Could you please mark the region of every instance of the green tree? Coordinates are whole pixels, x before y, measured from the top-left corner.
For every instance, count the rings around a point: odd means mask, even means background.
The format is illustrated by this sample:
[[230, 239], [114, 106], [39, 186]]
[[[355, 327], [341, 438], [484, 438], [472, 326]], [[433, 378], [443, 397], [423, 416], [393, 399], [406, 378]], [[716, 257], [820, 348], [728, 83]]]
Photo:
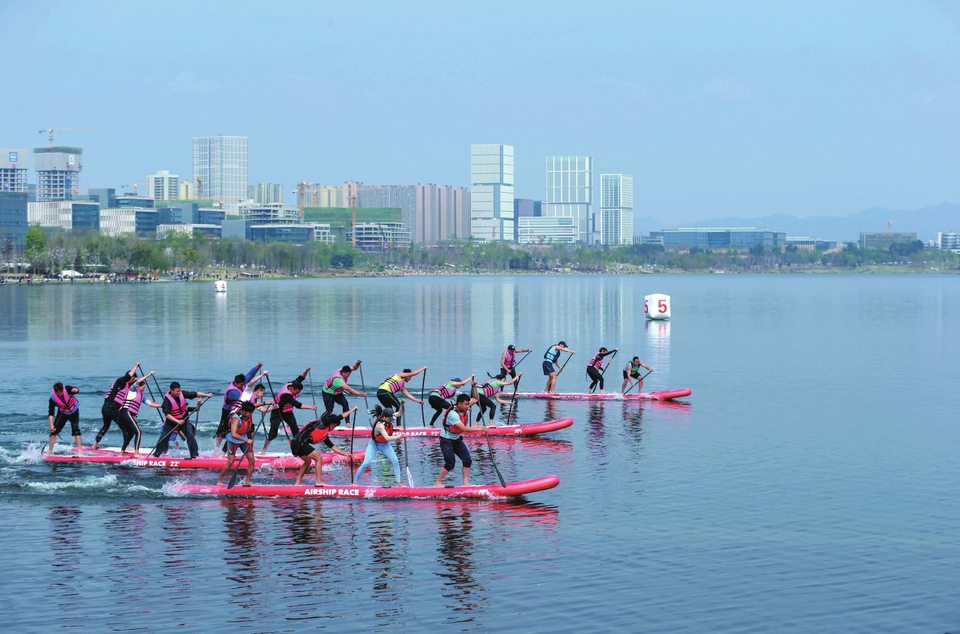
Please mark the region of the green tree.
[[46, 236], [42, 228], [38, 226], [33, 226], [28, 229], [25, 238], [25, 254], [27, 259], [31, 264], [32, 273], [37, 273], [37, 268], [38, 264], [42, 264], [46, 258], [47, 243]]

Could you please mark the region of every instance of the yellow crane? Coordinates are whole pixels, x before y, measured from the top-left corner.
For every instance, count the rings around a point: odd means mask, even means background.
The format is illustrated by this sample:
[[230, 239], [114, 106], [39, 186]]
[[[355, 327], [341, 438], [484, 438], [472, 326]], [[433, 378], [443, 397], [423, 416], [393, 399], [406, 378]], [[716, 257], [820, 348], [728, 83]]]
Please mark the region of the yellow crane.
[[39, 134], [49, 133], [49, 147], [54, 147], [54, 139], [53, 132], [76, 131], [85, 131], [102, 130], [102, 127], [89, 127], [87, 128], [51, 128], [39, 130]]

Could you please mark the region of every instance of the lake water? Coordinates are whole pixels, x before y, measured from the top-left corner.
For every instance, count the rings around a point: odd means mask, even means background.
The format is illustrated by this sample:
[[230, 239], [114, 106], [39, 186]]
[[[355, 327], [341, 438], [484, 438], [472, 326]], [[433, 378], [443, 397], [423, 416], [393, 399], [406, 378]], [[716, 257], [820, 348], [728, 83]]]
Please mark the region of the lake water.
[[[215, 295], [212, 284], [0, 287], [0, 542], [4, 630], [15, 631], [338, 631], [406, 627], [413, 631], [558, 632], [960, 632], [960, 436], [957, 432], [960, 343], [960, 278], [953, 276], [713, 276], [608, 276], [428, 277], [231, 283], [227, 295]], [[177, 497], [164, 492], [172, 480], [213, 482], [214, 473], [168, 474], [91, 465], [50, 466], [37, 460], [46, 437], [46, 401], [54, 380], [79, 386], [84, 440], [93, 440], [104, 389], [138, 360], [164, 382], [221, 394], [233, 375], [261, 360], [276, 380], [290, 380], [310, 364], [318, 384], [335, 368], [361, 357], [368, 387], [404, 367], [428, 366], [428, 388], [450, 377], [496, 372], [500, 353], [509, 342], [535, 351], [523, 364], [523, 391], [543, 388], [540, 355], [560, 338], [577, 352], [558, 382], [558, 391], [585, 391], [584, 365], [600, 345], [622, 348], [610, 369], [608, 387], [620, 388], [620, 368], [634, 353], [655, 369], [644, 390], [691, 387], [686, 405], [520, 401], [516, 414], [521, 423], [571, 416], [575, 426], [539, 439], [494, 440], [495, 459], [508, 481], [557, 473], [561, 486], [520, 501], [213, 500]], [[405, 457], [418, 484], [434, 479], [440, 461], [435, 441], [410, 440]], [[672, 295], [672, 322], [645, 323], [642, 296], [656, 292]], [[487, 444], [471, 440], [477, 482], [494, 482]], [[201, 446], [209, 449], [218, 414], [214, 401], [202, 411]], [[141, 414], [147, 447], [156, 439], [160, 422], [152, 409]], [[378, 460], [372, 478], [390, 483], [389, 468]], [[327, 481], [344, 482], [349, 473], [335, 467]]]

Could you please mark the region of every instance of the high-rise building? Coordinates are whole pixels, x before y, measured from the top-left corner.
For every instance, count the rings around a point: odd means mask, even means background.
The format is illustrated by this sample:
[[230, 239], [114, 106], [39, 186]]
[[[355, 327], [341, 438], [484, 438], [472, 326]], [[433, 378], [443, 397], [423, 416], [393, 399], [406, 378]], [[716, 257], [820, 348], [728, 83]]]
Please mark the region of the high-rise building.
[[591, 243], [593, 230], [592, 205], [593, 188], [592, 184], [593, 164], [591, 156], [554, 156], [546, 158], [546, 198], [547, 206], [546, 217], [571, 217], [575, 219], [576, 233], [576, 241], [582, 243]]
[[1, 148], [0, 153], [0, 192], [28, 192], [27, 176], [29, 168], [29, 154], [27, 150], [21, 149]]
[[57, 147], [34, 148], [35, 162], [35, 168], [38, 176], [37, 191], [37, 201], [68, 200], [74, 199], [79, 191], [79, 174], [82, 168], [82, 148], [77, 147], [55, 146]]
[[179, 199], [184, 200], [194, 200], [194, 186], [192, 182], [188, 181], [184, 181], [179, 183]]
[[89, 189], [86, 196], [88, 200], [98, 202], [101, 209], [115, 208], [118, 206], [116, 200], [116, 190], [113, 188], [97, 188], [95, 189]]
[[213, 200], [219, 206], [232, 213], [236, 213], [240, 203], [247, 199], [248, 147], [248, 137], [218, 135], [207, 137], [193, 137], [193, 174], [197, 189], [196, 194], [198, 198]]
[[601, 174], [600, 237], [601, 243], [605, 245], [633, 245], [634, 230], [633, 223], [633, 175], [621, 174]]
[[175, 200], [179, 199], [180, 192], [178, 175], [172, 174], [166, 170], [161, 170], [154, 174], [146, 176], [147, 191], [147, 195], [156, 200]]
[[412, 236], [413, 242], [423, 244], [433, 244], [445, 240], [464, 240], [470, 237], [471, 201], [470, 192], [465, 188], [459, 187], [422, 183], [416, 186], [416, 211], [414, 219], [415, 231]]
[[471, 235], [474, 240], [493, 241], [500, 240], [513, 241], [515, 234], [514, 201], [514, 147], [509, 145], [495, 144], [479, 144], [471, 146]]
[[0, 191], [0, 261], [9, 262], [14, 261], [14, 256], [22, 251], [25, 245], [25, 236], [28, 229], [28, 195], [26, 191]]
[[283, 203], [283, 186], [279, 184], [264, 183], [260, 183], [256, 185], [249, 185], [247, 197], [257, 204], [262, 204]]

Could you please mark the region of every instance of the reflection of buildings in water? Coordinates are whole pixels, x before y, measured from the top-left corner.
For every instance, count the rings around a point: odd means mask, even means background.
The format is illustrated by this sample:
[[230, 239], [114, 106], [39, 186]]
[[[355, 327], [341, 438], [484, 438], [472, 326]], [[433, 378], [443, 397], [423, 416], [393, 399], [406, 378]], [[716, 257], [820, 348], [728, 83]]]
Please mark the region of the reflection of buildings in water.
[[602, 471], [606, 463], [607, 451], [605, 440], [604, 413], [604, 402], [593, 402], [589, 404], [586, 443], [592, 458], [591, 463], [595, 469]]
[[671, 320], [646, 320], [645, 329], [647, 342], [646, 353], [646, 358], [640, 358], [655, 370], [644, 383], [644, 392], [655, 391], [649, 384], [655, 381], [657, 386], [662, 388], [667, 386], [665, 379], [669, 379], [670, 369], [670, 342]]
[[[515, 343], [516, 331], [519, 320], [518, 290], [515, 283], [508, 279], [503, 281], [475, 282], [469, 285], [470, 327], [469, 335], [474, 349], [484, 349], [493, 344], [499, 347]], [[490, 364], [496, 364], [497, 360], [490, 360]]]
[[[451, 602], [446, 606], [454, 613], [469, 613], [481, 610], [485, 601], [484, 588], [478, 584], [474, 576], [473, 550], [475, 545], [471, 535], [473, 525], [471, 512], [467, 507], [449, 508], [438, 506], [437, 510], [439, 563], [445, 570], [436, 574], [445, 579], [443, 596]], [[477, 617], [468, 615], [459, 620], [472, 621]]]

